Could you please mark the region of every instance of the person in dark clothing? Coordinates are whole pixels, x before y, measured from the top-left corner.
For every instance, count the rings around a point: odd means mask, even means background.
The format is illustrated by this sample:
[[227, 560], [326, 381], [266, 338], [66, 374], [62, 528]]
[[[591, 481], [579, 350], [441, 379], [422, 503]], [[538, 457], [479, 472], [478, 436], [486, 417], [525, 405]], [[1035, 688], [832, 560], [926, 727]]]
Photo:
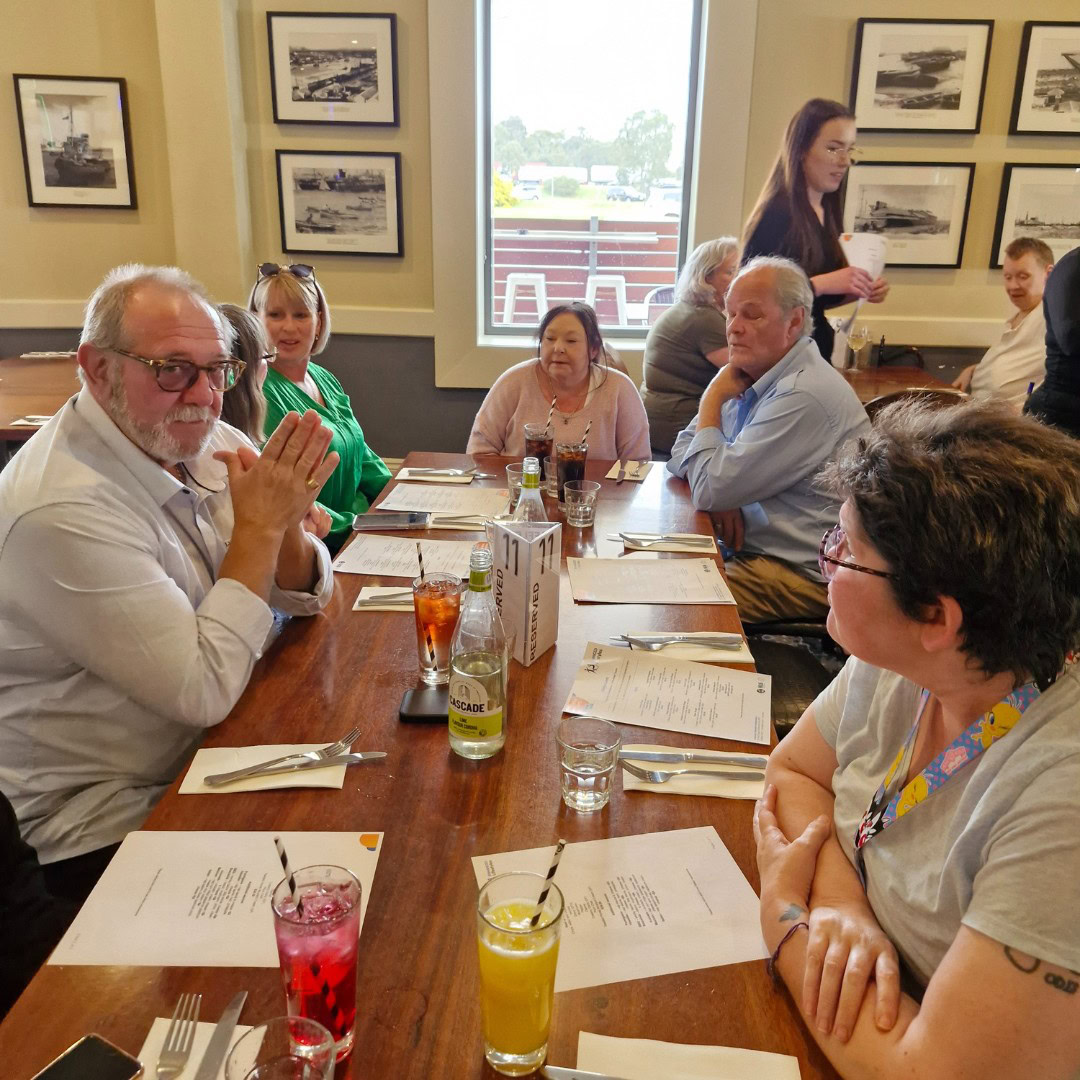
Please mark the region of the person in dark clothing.
[[21, 839], [15, 812], [6, 797], [0, 792], [0, 1019], [6, 1014], [27, 984], [58, 942], [79, 908], [77, 904], [54, 896], [49, 892], [35, 850]]
[[844, 194], [847, 172], [855, 157], [855, 119], [851, 111], [839, 103], [818, 98], [806, 102], [789, 123], [777, 159], [743, 230], [743, 263], [758, 255], [777, 255], [792, 259], [807, 273], [814, 292], [813, 337], [824, 359], [830, 359], [835, 335], [824, 312], [828, 309], [860, 298], [876, 304], [884, 300], [890, 288], [885, 278], [872, 279], [864, 269], [848, 265], [839, 241], [842, 225]]
[[1023, 411], [1080, 439], [1080, 246], [1070, 251], [1059, 260], [1047, 281], [1043, 296], [1043, 309], [1046, 326], [1046, 373], [1043, 383], [1027, 397]]

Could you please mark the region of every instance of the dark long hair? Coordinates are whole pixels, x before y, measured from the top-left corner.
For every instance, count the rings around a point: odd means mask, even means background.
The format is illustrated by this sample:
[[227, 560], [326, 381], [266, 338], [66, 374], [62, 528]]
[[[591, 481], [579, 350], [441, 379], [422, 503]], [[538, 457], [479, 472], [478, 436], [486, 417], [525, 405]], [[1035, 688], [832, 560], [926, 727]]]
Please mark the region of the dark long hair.
[[767, 208], [778, 203], [789, 211], [791, 219], [791, 255], [810, 277], [821, 272], [826, 264], [848, 265], [838, 241], [842, 226], [846, 178], [835, 192], [824, 193], [822, 199], [825, 229], [824, 243], [816, 215], [810, 205], [802, 162], [824, 124], [835, 118], [854, 119], [854, 113], [841, 103], [816, 97], [806, 102], [789, 122], [777, 158], [746, 224], [742, 238], [744, 246], [760, 222]]

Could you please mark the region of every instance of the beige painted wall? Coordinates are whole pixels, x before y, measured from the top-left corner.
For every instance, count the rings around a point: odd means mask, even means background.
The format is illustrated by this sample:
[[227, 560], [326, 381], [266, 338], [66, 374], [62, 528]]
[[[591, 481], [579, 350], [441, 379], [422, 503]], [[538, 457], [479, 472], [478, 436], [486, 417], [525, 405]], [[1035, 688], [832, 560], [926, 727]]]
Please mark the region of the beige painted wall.
[[[84, 298], [106, 269], [128, 259], [168, 263], [174, 256], [171, 199], [163, 120], [162, 90], [153, 0], [4, 0], [0, 38], [0, 326], [43, 326], [37, 307], [18, 302]], [[12, 73], [123, 77], [127, 82], [138, 204], [137, 210], [37, 208], [28, 207], [14, 96]]]
[[751, 141], [747, 160], [745, 211], [749, 213], [773, 160], [786, 122], [803, 101], [815, 95], [848, 101], [857, 17], [953, 18], [994, 19], [994, 25], [981, 135], [860, 134], [858, 141], [866, 160], [973, 161], [976, 165], [962, 266], [959, 270], [889, 270], [892, 291], [884, 304], [866, 311], [866, 321], [895, 340], [921, 344], [985, 344], [976, 326], [959, 325], [942, 335], [935, 323], [950, 319], [1003, 320], [1011, 310], [1000, 284], [1000, 271], [988, 269], [1004, 162], [1080, 162], [1080, 139], [1007, 135], [1024, 19], [1070, 21], [1079, 18], [1076, 0], [1042, 0], [1026, 7], [1015, 0], [946, 0], [942, 3], [860, 0], [759, 0], [755, 70], [751, 93]]

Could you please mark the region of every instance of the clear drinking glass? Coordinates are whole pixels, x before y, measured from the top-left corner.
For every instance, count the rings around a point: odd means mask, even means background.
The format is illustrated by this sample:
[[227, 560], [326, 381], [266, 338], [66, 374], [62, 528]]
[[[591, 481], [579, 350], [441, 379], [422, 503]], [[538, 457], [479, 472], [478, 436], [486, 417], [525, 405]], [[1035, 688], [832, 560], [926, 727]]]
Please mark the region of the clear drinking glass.
[[522, 482], [523, 464], [510, 464], [505, 467], [509, 497], [506, 513], [513, 514], [520, 492]]
[[568, 481], [564, 486], [564, 496], [566, 520], [568, 525], [578, 527], [591, 527], [594, 523], [596, 506], [600, 485], [597, 481]]
[[621, 745], [621, 737], [617, 728], [610, 722], [595, 717], [570, 717], [559, 724], [556, 736], [561, 774], [563, 799], [568, 808], [583, 812], [591, 812], [603, 808], [609, 801], [612, 781]]
[[524, 425], [525, 445], [525, 456], [534, 456], [542, 463], [544, 458], [552, 454], [552, 432], [546, 423], [528, 423]]
[[563, 895], [552, 882], [536, 928], [529, 925], [545, 882], [544, 876], [523, 871], [495, 876], [481, 887], [477, 909], [478, 944], [485, 1051], [485, 1057], [492, 1068], [503, 1075], [516, 1076], [534, 1073], [544, 1061], [547, 1053], [563, 907]]
[[328, 1080], [333, 1075], [335, 1060], [333, 1036], [320, 1023], [300, 1017], [279, 1017], [254, 1027], [234, 1044], [226, 1059], [224, 1080]]
[[421, 681], [428, 685], [439, 685], [449, 682], [450, 646], [459, 615], [462, 586], [462, 579], [449, 573], [427, 573], [424, 579], [415, 578], [412, 583], [417, 642]]
[[569, 443], [557, 442], [555, 446], [554, 455], [557, 467], [557, 493], [559, 501], [563, 502], [565, 484], [569, 481], [580, 481], [585, 479], [585, 470], [588, 447], [588, 443]]
[[552, 498], [557, 498], [558, 494], [557, 465], [555, 458], [552, 456], [548, 456], [543, 459], [544, 483], [544, 493]]

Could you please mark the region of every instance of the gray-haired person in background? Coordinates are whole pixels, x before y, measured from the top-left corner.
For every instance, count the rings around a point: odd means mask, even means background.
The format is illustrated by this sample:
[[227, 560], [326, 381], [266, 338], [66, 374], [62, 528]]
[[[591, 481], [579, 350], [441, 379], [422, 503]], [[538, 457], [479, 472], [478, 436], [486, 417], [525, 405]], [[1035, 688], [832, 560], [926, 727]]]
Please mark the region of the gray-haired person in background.
[[687, 259], [679, 275], [674, 291], [674, 304], [662, 313], [650, 329], [645, 342], [641, 394], [649, 420], [652, 449], [656, 455], [667, 457], [677, 434], [690, 423], [696, 413], [701, 396], [718, 369], [727, 364], [727, 344], [724, 296], [738, 265], [738, 241], [733, 237], [722, 237], [699, 244]]

